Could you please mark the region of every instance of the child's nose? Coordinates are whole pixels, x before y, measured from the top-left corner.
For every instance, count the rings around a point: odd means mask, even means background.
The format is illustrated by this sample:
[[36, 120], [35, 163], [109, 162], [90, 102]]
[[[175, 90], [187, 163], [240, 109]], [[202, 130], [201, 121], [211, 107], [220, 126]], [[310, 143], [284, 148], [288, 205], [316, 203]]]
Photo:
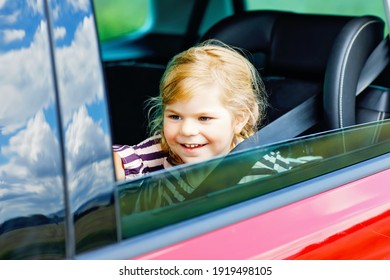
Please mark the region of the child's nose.
[[190, 120], [184, 120], [182, 123], [181, 127], [181, 131], [182, 135], [189, 136], [196, 135], [199, 133], [199, 129], [197, 124], [194, 121]]

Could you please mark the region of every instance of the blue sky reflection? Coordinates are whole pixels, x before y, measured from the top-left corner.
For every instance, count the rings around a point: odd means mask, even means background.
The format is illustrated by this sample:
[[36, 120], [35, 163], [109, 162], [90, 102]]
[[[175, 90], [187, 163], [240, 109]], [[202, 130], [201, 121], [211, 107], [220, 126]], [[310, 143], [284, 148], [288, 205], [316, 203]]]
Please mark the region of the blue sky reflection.
[[[0, 224], [11, 218], [36, 214], [50, 214], [63, 211], [64, 206], [62, 180], [62, 173], [58, 121], [56, 117], [54, 86], [49, 55], [48, 26], [44, 13], [43, 0], [14, 1], [0, 0], [0, 101], [0, 179]], [[74, 209], [81, 207], [85, 202], [85, 194], [96, 195], [108, 192], [114, 184], [111, 156], [111, 144], [104, 92], [104, 87], [94, 23], [89, 0], [67, 0], [61, 1], [51, 0], [51, 4], [55, 43], [55, 55], [64, 129], [70, 190]]]
[[60, 149], [57, 122], [55, 110], [52, 70], [49, 57], [49, 47], [47, 22], [43, 12], [43, 1], [10, 1], [0, 0], [0, 101], [0, 165], [0, 223], [12, 218], [37, 214], [48, 214], [62, 211], [64, 207], [62, 182]]

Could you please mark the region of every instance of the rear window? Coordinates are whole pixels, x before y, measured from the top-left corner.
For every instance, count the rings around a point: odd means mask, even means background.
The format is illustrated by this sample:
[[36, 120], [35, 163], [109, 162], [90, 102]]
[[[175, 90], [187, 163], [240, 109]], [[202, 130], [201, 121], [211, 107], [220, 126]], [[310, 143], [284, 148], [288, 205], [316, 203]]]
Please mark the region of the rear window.
[[[97, 22], [100, 42], [103, 42], [123, 37], [130, 36], [136, 37], [141, 34], [147, 31], [152, 25], [154, 18], [153, 8], [156, 4], [149, 0], [134, 0], [130, 1], [126, 0], [93, 0]], [[302, 13], [327, 14], [351, 15], [375, 15], [381, 17], [384, 21], [385, 18], [382, 1], [350, 0], [346, 0], [342, 1], [336, 0], [325, 1], [319, 0], [301, 1], [303, 0], [264, 0], [260, 1], [256, 0], [244, 0], [246, 10], [277, 10], [290, 11]], [[221, 5], [218, 9], [226, 9], [225, 4], [220, 2], [210, 1], [209, 5], [213, 10], [217, 9], [216, 4]]]
[[118, 38], [124, 36], [137, 36], [147, 30], [151, 23], [151, 0], [114, 0], [93, 0], [100, 42], [101, 40], [102, 42]]
[[384, 21], [385, 18], [382, 1], [352, 0], [330, 0], [326, 1], [320, 0], [312, 0], [308, 1], [296, 0], [265, 0], [261, 1], [255, 0], [246, 0], [246, 10], [277, 10], [290, 11], [302, 13], [345, 15], [353, 16], [358, 15], [375, 15], [381, 17]]

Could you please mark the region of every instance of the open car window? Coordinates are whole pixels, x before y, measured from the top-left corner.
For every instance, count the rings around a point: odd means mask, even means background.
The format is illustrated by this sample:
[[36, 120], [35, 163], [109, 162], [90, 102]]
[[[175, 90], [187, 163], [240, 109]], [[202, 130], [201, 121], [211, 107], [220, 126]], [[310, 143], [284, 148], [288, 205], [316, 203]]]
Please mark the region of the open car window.
[[119, 199], [121, 215], [123, 239], [169, 225], [216, 210], [282, 189], [307, 180], [377, 157], [390, 151], [390, 121], [383, 121], [320, 134], [266, 146], [251, 149], [237, 153], [232, 153], [222, 158], [217, 158], [201, 163], [181, 166], [150, 174], [135, 180], [127, 181], [119, 186]]

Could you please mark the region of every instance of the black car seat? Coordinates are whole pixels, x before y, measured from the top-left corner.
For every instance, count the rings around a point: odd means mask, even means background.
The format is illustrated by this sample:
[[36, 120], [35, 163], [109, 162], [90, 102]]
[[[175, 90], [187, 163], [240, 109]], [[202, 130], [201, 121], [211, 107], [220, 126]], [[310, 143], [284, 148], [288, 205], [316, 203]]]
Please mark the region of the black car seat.
[[[372, 53], [369, 59], [375, 58], [371, 62], [371, 67], [368, 67], [368, 48], [360, 48], [367, 44], [365, 37], [348, 38], [354, 34], [349, 32], [349, 26], [345, 27], [335, 43], [329, 61], [325, 77], [324, 94], [324, 109], [326, 124], [329, 129], [336, 129], [369, 122], [383, 120], [390, 117], [390, 68], [388, 64], [390, 60], [389, 47], [389, 37], [384, 38], [382, 41]], [[343, 37], [348, 37], [347, 41]]]
[[[303, 14], [279, 11], [249, 11], [233, 15], [222, 20], [212, 27], [201, 37], [201, 41], [214, 38], [241, 49], [250, 54], [249, 58], [259, 71], [264, 81], [269, 97], [270, 106], [267, 113], [266, 124], [274, 121], [314, 96], [319, 95], [318, 101], [314, 105], [319, 120], [323, 119], [323, 108], [322, 95], [324, 90], [325, 74], [327, 72], [326, 87], [328, 95], [332, 94], [333, 83], [337, 83], [337, 74], [332, 76], [329, 69], [329, 59], [332, 55], [332, 64], [348, 64], [348, 71], [344, 71], [344, 78], [349, 81], [349, 77], [359, 76], [361, 68], [368, 55], [383, 38], [384, 22], [380, 18], [373, 16], [363, 16], [359, 17], [307, 14]], [[328, 122], [322, 122], [310, 131], [321, 131]], [[345, 57], [348, 49], [353, 55]], [[283, 134], [283, 130], [279, 127], [279, 135]], [[295, 121], [290, 119], [290, 124]], [[338, 55], [334, 51], [338, 49]], [[282, 137], [275, 140], [283, 140]]]

